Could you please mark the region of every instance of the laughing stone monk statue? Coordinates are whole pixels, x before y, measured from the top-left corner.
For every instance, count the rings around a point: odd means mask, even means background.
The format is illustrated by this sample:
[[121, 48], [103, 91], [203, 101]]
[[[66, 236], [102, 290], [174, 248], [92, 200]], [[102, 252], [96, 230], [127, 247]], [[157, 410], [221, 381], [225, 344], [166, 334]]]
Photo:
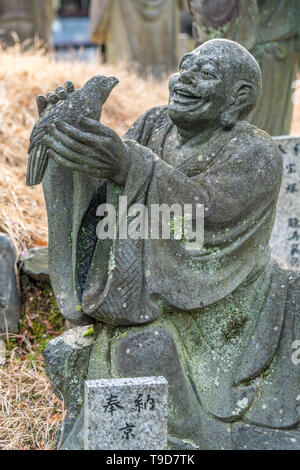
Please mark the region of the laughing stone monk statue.
[[248, 121], [274, 136], [289, 134], [292, 120], [293, 102], [293, 82], [296, 80], [300, 53], [300, 2], [296, 0], [186, 0], [193, 18], [193, 32], [196, 44], [200, 45], [209, 39], [221, 37], [233, 40], [241, 44], [249, 50], [257, 60], [261, 68], [263, 80], [263, 91], [256, 107], [248, 117]]
[[[168, 106], [151, 109], [137, 120], [122, 139], [111, 129], [94, 120], [83, 118], [75, 126], [62, 122], [50, 125], [42, 142], [48, 147], [49, 164], [43, 182], [49, 221], [50, 274], [56, 298], [64, 316], [78, 325], [94, 324], [94, 337], [87, 339], [78, 327], [49, 343], [45, 352], [46, 368], [56, 393], [64, 398], [69, 411], [61, 439], [64, 449], [80, 449], [83, 445], [83, 384], [85, 379], [149, 376], [165, 376], [169, 383], [169, 445], [171, 449], [300, 449], [299, 407], [300, 399], [300, 367], [296, 349], [300, 335], [300, 276], [295, 272], [285, 271], [271, 258], [269, 246], [282, 174], [281, 155], [271, 137], [244, 120], [254, 108], [262, 87], [260, 68], [253, 56], [243, 47], [233, 41], [218, 39], [207, 42], [182, 58], [179, 71], [170, 79], [170, 97]], [[202, 204], [204, 208], [204, 243], [201, 250], [188, 250], [184, 239], [123, 239], [118, 232], [113, 240], [97, 238], [95, 234], [104, 220], [96, 209], [104, 203], [116, 204], [120, 195], [127, 198], [129, 208], [138, 202], [151, 210], [152, 204]]]

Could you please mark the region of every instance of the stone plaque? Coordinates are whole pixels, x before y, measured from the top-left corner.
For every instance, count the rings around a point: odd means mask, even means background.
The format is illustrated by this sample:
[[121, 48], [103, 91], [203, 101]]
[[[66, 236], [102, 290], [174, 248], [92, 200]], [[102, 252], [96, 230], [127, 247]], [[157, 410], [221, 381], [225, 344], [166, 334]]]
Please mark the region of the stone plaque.
[[283, 158], [283, 178], [278, 202], [276, 219], [271, 238], [271, 243], [272, 253], [289, 268], [300, 269], [300, 137], [288, 136], [281, 136], [273, 138], [282, 152]]
[[146, 377], [141, 378], [90, 380], [85, 382], [84, 421], [84, 450], [162, 450], [167, 448], [167, 409], [168, 383], [164, 377]]

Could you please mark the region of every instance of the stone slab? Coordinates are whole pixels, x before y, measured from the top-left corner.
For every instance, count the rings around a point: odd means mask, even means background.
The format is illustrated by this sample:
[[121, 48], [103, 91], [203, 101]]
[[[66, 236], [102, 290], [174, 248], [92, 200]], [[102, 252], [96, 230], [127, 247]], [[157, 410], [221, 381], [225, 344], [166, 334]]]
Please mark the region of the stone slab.
[[15, 266], [16, 262], [16, 252], [12, 241], [5, 233], [0, 233], [0, 333], [13, 332], [17, 332], [19, 321], [21, 317], [21, 304], [19, 284], [16, 268]]
[[277, 213], [271, 239], [272, 254], [288, 268], [300, 269], [300, 136], [280, 136], [274, 138], [282, 153], [283, 159], [283, 178], [277, 206]]
[[35, 279], [40, 280], [49, 280], [49, 267], [48, 250], [48, 246], [42, 247], [32, 248], [21, 253], [19, 258], [19, 262], [21, 266], [22, 271], [29, 276]]
[[167, 409], [168, 383], [164, 377], [147, 377], [143, 378], [110, 379], [86, 381], [85, 388], [84, 421], [84, 446], [86, 450], [162, 450], [167, 448]]

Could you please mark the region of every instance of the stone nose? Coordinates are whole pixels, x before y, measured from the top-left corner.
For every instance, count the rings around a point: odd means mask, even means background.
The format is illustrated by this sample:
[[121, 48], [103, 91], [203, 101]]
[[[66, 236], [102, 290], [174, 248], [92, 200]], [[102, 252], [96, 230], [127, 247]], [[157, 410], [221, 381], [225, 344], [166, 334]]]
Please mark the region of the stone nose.
[[181, 71], [179, 79], [185, 84], [196, 86], [197, 82], [197, 80], [194, 73], [192, 71], [188, 70], [184, 71]]

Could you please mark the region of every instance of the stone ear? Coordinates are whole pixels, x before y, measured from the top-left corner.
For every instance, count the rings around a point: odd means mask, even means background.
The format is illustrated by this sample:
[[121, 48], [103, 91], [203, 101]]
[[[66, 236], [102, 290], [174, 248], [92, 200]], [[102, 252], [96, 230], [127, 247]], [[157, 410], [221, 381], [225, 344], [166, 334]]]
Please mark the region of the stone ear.
[[244, 81], [239, 81], [235, 84], [233, 92], [235, 97], [235, 103], [239, 105], [243, 105], [246, 101], [248, 105], [250, 100], [251, 102], [252, 100], [254, 89], [253, 85], [251, 83]]
[[224, 129], [227, 130], [231, 129], [239, 118], [248, 114], [248, 109], [251, 105], [253, 100], [253, 85], [248, 82], [244, 81], [238, 81], [235, 85], [233, 89], [233, 97], [230, 106], [222, 113], [221, 118], [221, 124]]

